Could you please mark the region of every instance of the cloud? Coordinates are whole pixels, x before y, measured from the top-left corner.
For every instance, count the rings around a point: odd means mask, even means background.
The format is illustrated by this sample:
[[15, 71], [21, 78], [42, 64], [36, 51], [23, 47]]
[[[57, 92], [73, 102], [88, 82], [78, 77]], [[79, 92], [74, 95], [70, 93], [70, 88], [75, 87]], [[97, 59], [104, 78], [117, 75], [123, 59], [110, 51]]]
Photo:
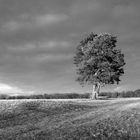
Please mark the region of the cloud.
[[6, 23], [5, 23], [2, 28], [4, 32], [5, 31], [15, 31], [23, 27], [23, 23], [20, 23], [16, 21], [10, 21]]
[[0, 83], [0, 93], [2, 93], [13, 94], [11, 95], [15, 94], [28, 93], [26, 92], [31, 93], [31, 91], [26, 91], [14, 86], [10, 86], [10, 85], [4, 83]]
[[49, 25], [53, 24], [66, 20], [68, 17], [66, 15], [62, 14], [48, 14], [44, 15], [41, 15], [36, 17], [35, 20], [35, 24], [41, 26], [46, 25], [50, 24]]
[[30, 16], [26, 17], [28, 18], [23, 18], [25, 16], [21, 15], [22, 18], [16, 18], [18, 19], [8, 21], [5, 23], [4, 24], [2, 27], [2, 31], [5, 32], [11, 32], [20, 30], [25, 29], [33, 29], [42, 27], [50, 25], [48, 26], [51, 26], [60, 22], [65, 21], [68, 17], [67, 15], [63, 14], [44, 14], [42, 15], [36, 15], [32, 17]]
[[2, 79], [2, 83], [12, 83], [17, 87], [27, 87], [29, 86], [37, 91], [40, 87], [43, 90], [57, 91], [58, 89], [68, 91], [69, 89], [82, 90], [75, 83], [76, 76], [72, 58], [75, 52], [76, 47], [85, 34], [92, 32], [98, 33], [107, 32], [118, 36], [118, 46], [125, 54], [125, 59], [126, 63], [125, 74], [122, 78], [122, 86], [116, 88], [115, 90], [123, 90], [131, 87], [125, 85], [131, 84], [134, 88], [139, 88], [139, 67], [140, 69], [139, 60], [139, 55], [140, 51], [139, 47], [140, 41], [140, 34], [139, 30], [140, 20], [140, 7], [140, 2], [137, 0], [132, 1], [130, 0], [125, 1], [119, 0], [115, 1], [109, 0], [86, 0], [73, 0], [69, 1], [63, 0], [53, 0], [49, 1], [43, 0], [30, 0], [26, 2], [22, 0], [13, 0], [12, 2], [2, 1], [0, 7], [0, 14], [1, 18], [0, 25], [0, 78]]
[[29, 44], [25, 44], [21, 45], [22, 44], [15, 46], [17, 45], [11, 46], [12, 45], [7, 45], [6, 47], [8, 51], [13, 52], [20, 53], [18, 52], [26, 53], [28, 51], [32, 51], [37, 48], [36, 47], [33, 43], [27, 43]]
[[43, 44], [44, 47], [55, 48], [59, 46], [60, 47], [69, 47], [71, 44], [69, 42], [65, 41], [50, 41], [43, 43], [44, 45]]
[[115, 88], [114, 89], [115, 92], [119, 92], [131, 90], [133, 88], [129, 85], [121, 85], [123, 86], [118, 86]]
[[[114, 18], [118, 18], [124, 20], [128, 19], [127, 20], [129, 19], [127, 18], [135, 18], [140, 16], [137, 14], [139, 10], [139, 6], [135, 5], [130, 5], [132, 4], [128, 5], [118, 5], [114, 7], [112, 14]], [[131, 22], [130, 20], [129, 22]]]
[[38, 56], [33, 58], [33, 59], [37, 64], [37, 62], [42, 63], [44, 63], [45, 60], [46, 64], [48, 62], [52, 62], [50, 63], [57, 62], [61, 62], [69, 60], [73, 58], [73, 54], [50, 54], [46, 55], [44, 54], [42, 55], [38, 55]]
[[44, 40], [43, 42], [43, 40], [41, 41], [31, 42], [23, 44], [22, 43], [13, 45], [11, 43], [11, 45], [6, 43], [5, 45], [4, 43], [4, 46], [8, 54], [13, 55], [14, 55], [13, 58], [16, 55], [17, 56], [29, 58], [39, 55], [46, 55], [51, 54], [55, 55], [65, 53], [67, 54], [72, 53], [72, 49], [73, 43], [68, 41], [60, 40], [47, 40], [49, 41]]
[[[94, 2], [87, 0], [89, 1], [79, 0], [77, 1], [73, 4], [73, 5], [71, 9], [71, 14], [75, 16], [75, 15], [78, 16], [82, 14], [86, 14], [94, 11], [95, 12], [100, 11], [98, 10], [102, 11], [104, 9], [99, 9], [102, 7], [103, 8], [101, 4], [99, 3], [101, 2], [94, 1]], [[95, 14], [94, 12], [93, 14]]]

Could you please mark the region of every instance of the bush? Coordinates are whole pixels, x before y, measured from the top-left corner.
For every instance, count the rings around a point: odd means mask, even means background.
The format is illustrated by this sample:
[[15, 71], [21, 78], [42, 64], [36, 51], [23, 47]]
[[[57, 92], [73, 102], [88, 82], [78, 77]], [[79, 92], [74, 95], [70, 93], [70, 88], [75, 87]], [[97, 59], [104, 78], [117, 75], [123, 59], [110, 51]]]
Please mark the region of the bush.
[[109, 98], [115, 98], [124, 97], [122, 98], [129, 97], [140, 97], [140, 90], [135, 90], [137, 91], [130, 91], [116, 92], [103, 92], [98, 95], [103, 96], [107, 96]]
[[[26, 96], [22, 95], [16, 96], [9, 96], [5, 94], [1, 94], [0, 97], [0, 99], [75, 99], [90, 98], [91, 93], [86, 93], [82, 94], [76, 93], [58, 93], [50, 94], [44, 93], [46, 94], [39, 94]], [[124, 97], [122, 98], [129, 97], [140, 97], [140, 89], [139, 89], [135, 91], [131, 91], [115, 92], [102, 92], [98, 95], [100, 96], [104, 96], [108, 98], [117, 98]]]
[[8, 99], [9, 96], [6, 94], [0, 94], [0, 99]]
[[59, 94], [61, 93], [57, 94], [59, 93], [52, 94], [48, 94], [44, 93], [46, 94], [31, 95], [27, 96], [22, 95], [16, 96], [10, 96], [3, 94], [0, 95], [0, 99], [71, 99], [86, 98], [90, 98], [90, 94], [88, 93], [81, 94], [77, 93], [63, 93]]

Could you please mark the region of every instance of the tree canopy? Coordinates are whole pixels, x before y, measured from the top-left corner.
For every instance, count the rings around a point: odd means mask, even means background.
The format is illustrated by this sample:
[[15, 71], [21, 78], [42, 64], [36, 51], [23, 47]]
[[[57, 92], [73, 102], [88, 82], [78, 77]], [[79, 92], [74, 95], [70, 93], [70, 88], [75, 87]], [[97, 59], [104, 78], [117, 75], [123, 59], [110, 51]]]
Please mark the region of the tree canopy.
[[117, 85], [120, 81], [120, 76], [124, 74], [124, 71], [123, 67], [125, 64], [124, 58], [124, 54], [122, 54], [120, 49], [118, 49], [116, 44], [117, 42], [117, 37], [107, 33], [101, 34], [97, 35], [99, 34], [90, 33], [88, 36], [83, 39], [77, 47], [76, 50], [76, 54], [74, 58], [74, 64], [75, 64], [77, 68], [77, 72], [78, 76], [77, 81], [78, 81], [83, 85], [86, 83], [91, 84], [93, 85], [97, 83], [104, 84], [113, 84], [117, 83]]

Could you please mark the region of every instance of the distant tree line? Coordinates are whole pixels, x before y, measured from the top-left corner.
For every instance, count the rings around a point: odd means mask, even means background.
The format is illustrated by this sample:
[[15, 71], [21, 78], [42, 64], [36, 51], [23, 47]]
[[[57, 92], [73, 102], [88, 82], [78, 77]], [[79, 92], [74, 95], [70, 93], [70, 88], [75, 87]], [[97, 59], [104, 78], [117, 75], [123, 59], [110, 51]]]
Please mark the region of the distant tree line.
[[[26, 95], [26, 96], [24, 95], [12, 96], [4, 94], [0, 94], [0, 99], [83, 99], [81, 98], [85, 99], [88, 99], [91, 95], [91, 93], [86, 93], [82, 94], [76, 93], [62, 93], [48, 94], [44, 93], [46, 94], [30, 95]], [[133, 91], [114, 92], [102, 92], [98, 95], [100, 96], [104, 98], [104, 97], [107, 98], [119, 98], [123, 97], [121, 98], [130, 97], [140, 97], [140, 89]]]
[[108, 98], [119, 98], [123, 97], [121, 98], [134, 97], [140, 97], [140, 89], [133, 91], [129, 91], [115, 92], [104, 92], [100, 93], [100, 96], [106, 96]]
[[43, 94], [29, 95], [24, 96], [26, 95], [11, 96], [6, 94], [0, 94], [0, 99], [70, 99], [85, 98], [89, 98], [90, 96], [90, 94], [88, 93], [81, 94], [77, 93], [60, 93], [48, 94], [44, 93], [46, 94]]

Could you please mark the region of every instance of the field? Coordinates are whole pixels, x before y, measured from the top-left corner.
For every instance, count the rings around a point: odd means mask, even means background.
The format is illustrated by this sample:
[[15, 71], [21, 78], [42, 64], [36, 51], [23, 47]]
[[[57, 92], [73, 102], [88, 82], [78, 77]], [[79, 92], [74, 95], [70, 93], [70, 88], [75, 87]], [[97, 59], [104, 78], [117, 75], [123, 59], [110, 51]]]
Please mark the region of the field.
[[127, 140], [132, 140], [130, 139], [139, 140], [140, 138], [140, 98], [119, 98], [121, 99], [100, 100], [94, 101], [87, 99], [83, 99], [55, 100], [54, 99], [50, 100], [41, 99], [39, 100], [0, 100], [0, 140], [95, 140], [122, 140], [120, 139]]

